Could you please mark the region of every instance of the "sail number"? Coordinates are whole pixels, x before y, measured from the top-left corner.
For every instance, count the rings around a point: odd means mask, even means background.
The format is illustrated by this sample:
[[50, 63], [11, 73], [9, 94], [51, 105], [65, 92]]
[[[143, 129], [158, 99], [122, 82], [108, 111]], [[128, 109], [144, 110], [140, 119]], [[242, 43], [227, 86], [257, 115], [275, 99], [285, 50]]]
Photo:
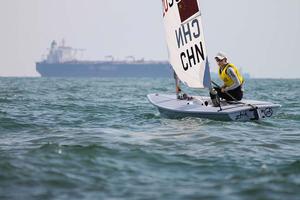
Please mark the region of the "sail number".
[[186, 49], [180, 53], [180, 57], [183, 69], [186, 71], [190, 68], [199, 63], [205, 60], [204, 50], [203, 48], [203, 44], [201, 40], [199, 41], [201, 34], [200, 23], [197, 18], [196, 18], [191, 21], [187, 23], [181, 25], [179, 29], [175, 30], [175, 34], [177, 43], [177, 48], [180, 49], [186, 45], [187, 44], [198, 39], [199, 42], [195, 42], [194, 45], [189, 48]]
[[163, 16], [165, 16], [165, 15], [169, 10], [169, 8], [173, 7], [174, 3], [176, 3], [176, 4], [180, 2], [182, 0], [162, 0], [163, 8]]

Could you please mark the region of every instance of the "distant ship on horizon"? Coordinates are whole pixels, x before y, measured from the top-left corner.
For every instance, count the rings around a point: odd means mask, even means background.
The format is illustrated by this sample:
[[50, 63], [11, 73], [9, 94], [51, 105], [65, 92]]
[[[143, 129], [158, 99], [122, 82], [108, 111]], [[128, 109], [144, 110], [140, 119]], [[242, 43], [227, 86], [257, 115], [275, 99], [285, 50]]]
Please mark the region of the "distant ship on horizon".
[[109, 56], [110, 60], [91, 61], [79, 60], [76, 57], [77, 51], [81, 51], [81, 49], [75, 49], [71, 47], [65, 46], [64, 39], [59, 46], [55, 40], [51, 44], [49, 52], [47, 56], [39, 62], [36, 62], [36, 71], [43, 77], [172, 77], [173, 73], [172, 69], [170, 65], [167, 61], [145, 61], [144, 59], [136, 60], [133, 56], [127, 57], [131, 60], [114, 60], [112, 56]]

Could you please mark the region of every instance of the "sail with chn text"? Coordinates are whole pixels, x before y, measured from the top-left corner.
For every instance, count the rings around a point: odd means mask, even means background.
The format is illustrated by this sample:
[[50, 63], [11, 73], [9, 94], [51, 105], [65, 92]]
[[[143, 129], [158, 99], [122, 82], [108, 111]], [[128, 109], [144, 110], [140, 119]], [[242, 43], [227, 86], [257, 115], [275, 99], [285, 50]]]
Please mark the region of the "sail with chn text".
[[163, 16], [168, 49], [169, 57], [169, 61], [180, 80], [189, 87], [194, 88], [201, 88], [210, 87], [210, 76], [208, 60], [204, 38], [199, 0], [162, 0], [163, 8]]

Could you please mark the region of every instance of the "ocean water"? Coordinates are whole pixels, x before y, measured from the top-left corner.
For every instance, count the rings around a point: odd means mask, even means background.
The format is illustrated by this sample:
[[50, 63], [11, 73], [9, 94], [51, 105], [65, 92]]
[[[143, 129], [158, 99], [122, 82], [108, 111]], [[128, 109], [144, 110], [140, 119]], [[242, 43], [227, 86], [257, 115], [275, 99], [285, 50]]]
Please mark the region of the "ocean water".
[[[257, 122], [224, 122], [193, 118], [175, 119], [167, 119], [160, 117], [159, 113], [146, 99], [147, 93], [173, 93], [175, 82], [171, 79], [77, 79], [33, 78], [0, 78], [0, 199], [44, 199], [73, 199], [168, 199], [172, 200], [183, 199], [300, 199], [300, 80], [248, 80], [245, 86], [245, 98], [269, 101], [283, 105], [277, 115], [270, 119]], [[187, 90], [190, 94], [207, 95], [207, 91]]]

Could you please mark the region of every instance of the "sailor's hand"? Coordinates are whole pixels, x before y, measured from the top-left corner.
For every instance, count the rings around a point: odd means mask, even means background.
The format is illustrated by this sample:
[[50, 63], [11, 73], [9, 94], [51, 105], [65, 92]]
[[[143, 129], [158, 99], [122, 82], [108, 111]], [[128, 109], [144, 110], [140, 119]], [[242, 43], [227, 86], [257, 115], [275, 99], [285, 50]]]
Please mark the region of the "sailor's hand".
[[221, 90], [222, 93], [225, 93], [226, 92], [225, 88], [222, 87]]

